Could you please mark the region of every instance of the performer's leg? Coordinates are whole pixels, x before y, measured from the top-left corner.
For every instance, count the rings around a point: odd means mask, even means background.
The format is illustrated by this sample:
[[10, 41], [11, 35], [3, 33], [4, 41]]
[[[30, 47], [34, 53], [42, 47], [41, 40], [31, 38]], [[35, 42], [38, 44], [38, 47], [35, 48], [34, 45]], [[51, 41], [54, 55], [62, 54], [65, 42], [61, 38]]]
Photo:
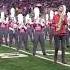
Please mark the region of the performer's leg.
[[3, 42], [3, 36], [1, 32], [0, 30], [0, 47]]
[[7, 39], [8, 37], [8, 31], [6, 29], [4, 35], [5, 40], [5, 44], [8, 45]]
[[23, 39], [24, 45], [26, 50], [29, 50], [28, 47], [27, 43], [28, 45], [28, 34], [26, 33], [23, 34]]
[[38, 41], [39, 37], [39, 36], [35, 31], [34, 36], [33, 47], [33, 55], [37, 54], [36, 53], [36, 49], [38, 44], [39, 39]]
[[19, 40], [17, 50], [19, 50], [22, 46], [22, 35], [23, 34], [19, 33]]
[[66, 46], [67, 48], [70, 47], [69, 40], [70, 36], [70, 33], [67, 29], [66, 41]]
[[11, 48], [13, 41], [13, 36], [14, 38], [13, 34], [13, 31], [9, 30], [9, 45]]
[[62, 56], [61, 55], [62, 59], [62, 63], [65, 63], [65, 36], [63, 36], [61, 40], [61, 44]]
[[45, 55], [46, 55], [45, 49], [45, 45], [44, 34], [42, 33], [40, 33], [39, 41], [40, 41], [41, 48], [44, 56]]
[[15, 30], [14, 37], [15, 41], [15, 45], [18, 49], [19, 45], [19, 34], [18, 30]]
[[55, 49], [54, 58], [54, 62], [57, 62], [57, 58], [58, 52], [60, 45], [60, 40], [58, 36], [54, 36], [54, 43]]

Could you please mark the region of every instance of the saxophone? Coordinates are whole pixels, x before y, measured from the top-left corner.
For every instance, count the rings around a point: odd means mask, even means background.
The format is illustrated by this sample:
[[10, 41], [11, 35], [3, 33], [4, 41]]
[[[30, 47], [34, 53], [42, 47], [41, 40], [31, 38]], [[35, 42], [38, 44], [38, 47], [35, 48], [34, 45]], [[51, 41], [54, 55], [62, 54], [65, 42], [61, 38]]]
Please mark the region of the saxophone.
[[57, 26], [56, 31], [60, 31], [61, 28], [63, 23], [62, 23], [64, 19], [64, 16], [63, 11], [60, 16], [59, 22], [58, 22]]

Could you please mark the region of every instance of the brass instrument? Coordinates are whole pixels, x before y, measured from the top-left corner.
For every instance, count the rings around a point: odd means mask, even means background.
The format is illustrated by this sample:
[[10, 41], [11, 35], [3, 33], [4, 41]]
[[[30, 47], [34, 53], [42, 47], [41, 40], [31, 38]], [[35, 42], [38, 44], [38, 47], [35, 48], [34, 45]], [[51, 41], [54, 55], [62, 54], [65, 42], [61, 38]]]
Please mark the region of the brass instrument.
[[62, 21], [64, 20], [64, 15], [65, 14], [61, 13], [59, 21], [57, 25], [56, 31], [60, 31], [61, 27], [63, 23]]

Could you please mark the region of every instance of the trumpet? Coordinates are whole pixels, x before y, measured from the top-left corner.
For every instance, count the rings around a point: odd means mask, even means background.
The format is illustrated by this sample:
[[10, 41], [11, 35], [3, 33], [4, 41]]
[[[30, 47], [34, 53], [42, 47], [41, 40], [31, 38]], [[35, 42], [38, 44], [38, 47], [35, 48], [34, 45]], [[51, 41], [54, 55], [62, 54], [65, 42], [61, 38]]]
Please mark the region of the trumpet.
[[64, 18], [64, 14], [62, 13], [61, 12], [60, 18], [57, 25], [56, 31], [60, 31], [61, 28], [63, 23]]

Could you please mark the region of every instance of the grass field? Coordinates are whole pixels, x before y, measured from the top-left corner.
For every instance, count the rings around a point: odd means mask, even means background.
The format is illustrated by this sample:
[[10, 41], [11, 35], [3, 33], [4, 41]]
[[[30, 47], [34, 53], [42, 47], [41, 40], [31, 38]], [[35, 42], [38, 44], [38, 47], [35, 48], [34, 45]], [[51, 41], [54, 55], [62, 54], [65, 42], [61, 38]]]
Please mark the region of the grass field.
[[[31, 55], [25, 54], [27, 53], [19, 52], [20, 53], [27, 55], [28, 55], [28, 57], [24, 57], [10, 58], [1, 58], [0, 56], [0, 70], [70, 70], [70, 67], [59, 64], [58, 63], [56, 64], [53, 62], [39, 58]], [[16, 50], [3, 46], [1, 46], [0, 49], [0, 54], [3, 53], [7, 53], [16, 52]], [[38, 53], [37, 54], [37, 55], [47, 58], [54, 60], [53, 59], [53, 55], [51, 55], [43, 56], [42, 54]], [[66, 56], [67, 63], [70, 64], [70, 55], [68, 54]], [[27, 52], [33, 53], [32, 52], [32, 47], [33, 47], [31, 42], [29, 42], [29, 45], [30, 51]], [[55, 48], [53, 47], [52, 47], [46, 43], [47, 44], [46, 49], [49, 50], [51, 50]], [[53, 52], [48, 51], [46, 52], [50, 54], [53, 53], [54, 55], [54, 50]], [[66, 47], [66, 51], [69, 52], [70, 49], [67, 49]], [[42, 50], [38, 47], [39, 50], [36, 51], [38, 51]]]
[[[53, 44], [49, 44], [49, 41], [45, 41], [45, 47], [47, 55], [47, 56], [44, 57], [46, 57], [53, 60], [54, 58], [54, 45]], [[65, 57], [67, 64], [69, 64], [70, 66], [70, 46], [69, 48], [65, 47], [66, 48], [66, 52], [65, 55], [66, 53]], [[37, 49], [38, 53], [37, 54], [41, 56], [43, 56], [42, 54], [40, 45], [38, 45]], [[28, 51], [32, 53], [32, 48], [33, 46], [31, 42], [27, 43], [29, 44], [30, 51]], [[62, 61], [59, 59], [61, 59], [61, 55], [60, 52], [61, 54], [61, 49], [59, 49], [58, 61]], [[40, 51], [40, 52], [39, 53], [39, 51]]]
[[[43, 59], [39, 57], [33, 56], [31, 55], [33, 51], [32, 52], [33, 46], [32, 42], [28, 41], [28, 45], [29, 51], [26, 52], [28, 53], [22, 52], [23, 51], [17, 52], [17, 53], [25, 55], [29, 56], [27, 57], [23, 57], [9, 58], [2, 58], [2, 56], [0, 56], [0, 70], [70, 70], [70, 52], [70, 48], [66, 48], [66, 54], [65, 58], [66, 58], [67, 65], [69, 65], [69, 66], [63, 65], [59, 63], [55, 64], [54, 62], [50, 61], [51, 59], [52, 61], [54, 57], [54, 47], [52, 43], [52, 45], [48, 43], [50, 42], [46, 40], [45, 43], [45, 47], [47, 56], [43, 56], [42, 54], [40, 45], [38, 45], [37, 50], [37, 51], [36, 55], [39, 56], [50, 59], [49, 60]], [[0, 55], [3, 53], [14, 53], [15, 55], [16, 50], [13, 49], [4, 45], [3, 44], [0, 48]], [[58, 62], [61, 62], [60, 56], [61, 57], [59, 53], [58, 58]], [[22, 50], [25, 51], [24, 47]], [[4, 54], [5, 56], [7, 55], [5, 54]]]

